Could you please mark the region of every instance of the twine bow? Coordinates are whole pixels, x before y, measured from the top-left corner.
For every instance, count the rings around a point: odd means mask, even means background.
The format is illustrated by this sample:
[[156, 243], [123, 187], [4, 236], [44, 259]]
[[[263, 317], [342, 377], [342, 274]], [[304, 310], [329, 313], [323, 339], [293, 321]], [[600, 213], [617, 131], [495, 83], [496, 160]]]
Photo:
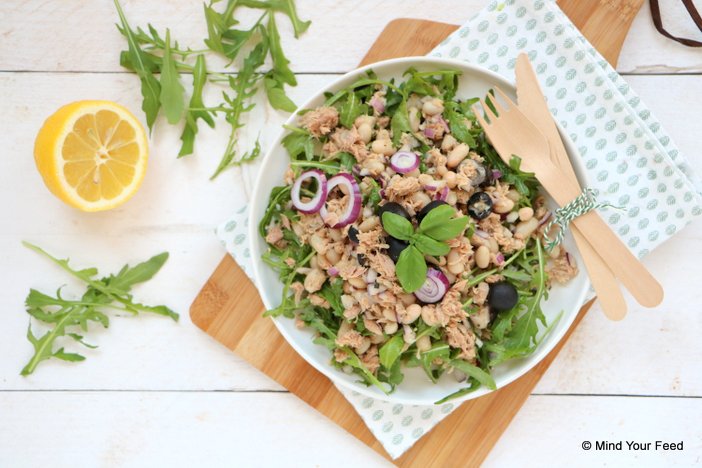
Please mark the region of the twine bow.
[[[598, 203], [593, 189], [589, 188], [585, 188], [580, 195], [564, 206], [555, 210], [553, 219], [549, 222], [545, 228], [543, 237], [546, 242], [545, 249], [550, 251], [562, 242], [567, 228], [571, 221], [582, 215], [596, 209], [609, 207], [619, 209], [623, 209], [623, 207], [614, 206], [608, 203]], [[558, 226], [559, 228], [555, 235], [555, 238], [551, 239], [549, 233], [554, 226]]]

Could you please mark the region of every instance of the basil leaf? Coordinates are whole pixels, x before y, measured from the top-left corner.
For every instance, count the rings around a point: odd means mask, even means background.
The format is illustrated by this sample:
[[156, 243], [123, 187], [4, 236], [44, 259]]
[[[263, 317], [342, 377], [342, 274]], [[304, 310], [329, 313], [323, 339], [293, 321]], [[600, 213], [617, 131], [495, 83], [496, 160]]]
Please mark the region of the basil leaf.
[[456, 212], [450, 205], [444, 204], [436, 207], [429, 212], [422, 220], [419, 226], [418, 232], [422, 233], [426, 233], [426, 231], [431, 229], [444, 223], [454, 216]]
[[387, 233], [396, 238], [402, 240], [408, 240], [412, 237], [414, 230], [412, 223], [402, 216], [389, 212], [384, 212], [382, 215], [382, 223], [383, 227]]
[[399, 145], [400, 140], [403, 133], [412, 133], [411, 126], [410, 126], [406, 100], [403, 99], [400, 103], [391, 120], [392, 141], [395, 146]]
[[432, 228], [424, 230], [423, 233], [439, 241], [444, 241], [452, 239], [456, 237], [462, 233], [469, 221], [468, 216], [463, 216], [461, 217], [447, 220], [446, 222], [440, 225], [434, 226]]
[[427, 266], [423, 256], [419, 250], [411, 245], [402, 251], [396, 265], [396, 274], [401, 285], [406, 292], [413, 292], [419, 289], [423, 285], [426, 280], [427, 270]]
[[170, 31], [168, 28], [166, 32], [165, 46], [162, 69], [161, 68], [160, 86], [161, 86], [159, 99], [167, 120], [171, 124], [175, 124], [179, 122], [183, 113], [184, 107], [184, 88], [180, 81], [180, 76], [171, 52]]
[[395, 335], [382, 346], [379, 351], [379, 356], [380, 364], [389, 370], [390, 370], [401, 354], [404, 343], [403, 337], [399, 335]]
[[423, 234], [419, 234], [414, 237], [414, 244], [419, 250], [425, 254], [434, 256], [438, 256], [447, 255], [450, 251], [450, 247], [446, 243], [435, 240]]
[[486, 387], [492, 390], [496, 389], [495, 381], [491, 375], [482, 369], [467, 362], [459, 359], [456, 359], [451, 361], [450, 365], [476, 380]]

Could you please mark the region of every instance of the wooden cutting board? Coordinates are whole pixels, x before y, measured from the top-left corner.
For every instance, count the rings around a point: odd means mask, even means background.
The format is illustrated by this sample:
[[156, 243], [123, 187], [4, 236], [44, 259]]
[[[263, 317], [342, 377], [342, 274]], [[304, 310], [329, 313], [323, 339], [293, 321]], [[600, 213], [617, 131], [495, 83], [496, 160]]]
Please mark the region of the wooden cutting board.
[[[390, 458], [354, 409], [330, 381], [301, 358], [278, 332], [271, 320], [262, 317], [265, 308], [254, 285], [229, 255], [225, 256], [191, 306], [190, 313], [193, 323], [383, 456]], [[591, 305], [592, 300], [582, 308], [573, 325], [564, 338], [540, 364], [515, 382], [493, 393], [464, 403], [395, 462], [399, 466], [435, 467], [480, 465], [523, 404]], [[644, 0], [562, 0], [558, 4], [595, 46], [611, 63], [615, 64], [625, 36]], [[361, 65], [401, 56], [425, 55], [459, 27], [454, 25], [413, 19], [397, 19], [388, 24], [362, 61]]]

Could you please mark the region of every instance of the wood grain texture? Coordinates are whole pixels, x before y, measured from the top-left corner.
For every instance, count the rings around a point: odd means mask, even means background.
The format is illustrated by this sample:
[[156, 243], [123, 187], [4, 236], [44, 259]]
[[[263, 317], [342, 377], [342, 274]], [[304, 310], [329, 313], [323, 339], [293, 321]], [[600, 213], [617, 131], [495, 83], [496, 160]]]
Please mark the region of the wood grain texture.
[[[190, 313], [192, 321], [210, 335], [269, 376], [380, 454], [389, 459], [388, 455], [363, 422], [358, 414], [329, 380], [310, 365], [282, 338], [271, 321], [262, 317], [264, 307], [255, 287], [228, 254], [222, 261], [192, 305]], [[580, 310], [575, 322], [561, 341], [543, 361], [528, 373], [508, 386], [490, 394], [463, 404], [395, 462], [399, 466], [445, 467], [450, 466], [479, 466], [522, 406], [555, 357], [592, 304], [592, 300]], [[395, 57], [427, 54], [458, 26], [421, 20], [398, 19], [389, 23], [364, 58], [360, 65]], [[609, 37], [607, 30], [599, 30], [591, 26], [593, 45], [608, 51]], [[600, 14], [609, 20], [617, 10], [611, 8], [615, 0], [608, 0], [592, 10], [591, 15]], [[565, 0], [558, 3], [566, 10], [581, 2], [577, 0]], [[576, 26], [586, 26], [587, 16], [576, 17]], [[611, 31], [613, 41], [617, 41], [621, 30]], [[622, 38], [613, 56], [615, 64], [622, 42]], [[629, 21], [624, 32], [624, 36], [630, 25]]]

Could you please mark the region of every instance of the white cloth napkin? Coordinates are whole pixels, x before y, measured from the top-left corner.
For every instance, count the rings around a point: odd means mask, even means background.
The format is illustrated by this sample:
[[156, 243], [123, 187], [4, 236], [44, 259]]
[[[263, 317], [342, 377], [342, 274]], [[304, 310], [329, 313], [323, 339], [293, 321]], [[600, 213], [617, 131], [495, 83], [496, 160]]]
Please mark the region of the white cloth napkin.
[[[628, 208], [625, 212], [613, 210], [602, 212], [604, 218], [636, 254], [642, 256], [690, 222], [693, 217], [702, 213], [701, 185], [691, 172], [686, 162], [659, 123], [630, 87], [584, 38], [552, 0], [510, 0], [501, 2], [494, 1], [434, 50], [431, 55], [458, 59], [482, 65], [512, 80], [515, 57], [523, 50], [529, 54], [555, 117], [568, 132], [578, 148], [587, 168], [591, 186], [598, 194], [599, 200]], [[392, 457], [397, 458], [456, 408], [452, 403], [436, 406], [405, 406], [368, 398], [358, 393], [339, 388]], [[246, 230], [247, 219], [246, 200], [241, 200], [241, 209], [217, 228], [217, 234], [229, 252], [250, 277], [252, 269]]]

